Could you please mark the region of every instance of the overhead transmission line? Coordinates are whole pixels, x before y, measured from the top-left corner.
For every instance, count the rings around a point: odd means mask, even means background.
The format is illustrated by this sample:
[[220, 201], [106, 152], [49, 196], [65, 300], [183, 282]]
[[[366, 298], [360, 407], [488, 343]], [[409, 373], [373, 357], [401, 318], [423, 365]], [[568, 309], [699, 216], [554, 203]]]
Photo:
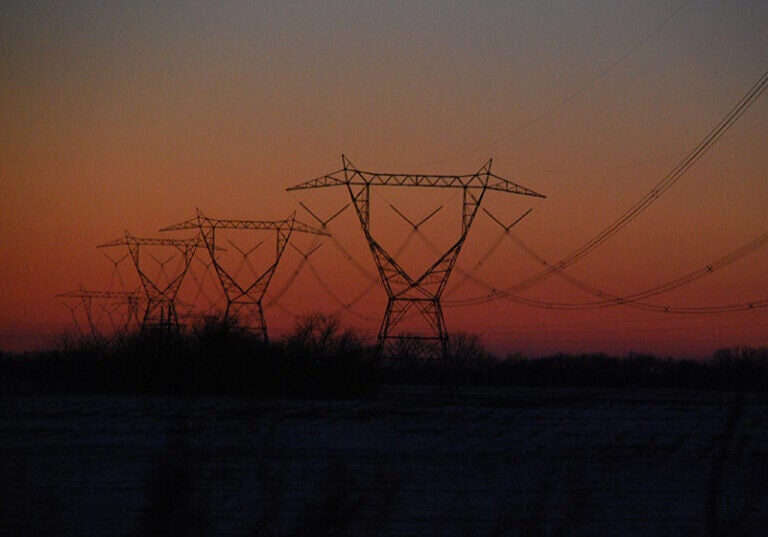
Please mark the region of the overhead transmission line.
[[[507, 299], [524, 305], [547, 309], [576, 310], [595, 309], [625, 305], [649, 311], [682, 314], [709, 314], [728, 313], [768, 307], [768, 299], [709, 307], [674, 307], [640, 302], [642, 300], [666, 293], [700, 279], [722, 269], [768, 244], [768, 231], [712, 262], [696, 270], [663, 284], [630, 295], [620, 296], [602, 290], [564, 273], [557, 275], [572, 285], [600, 298], [599, 301], [571, 303], [544, 301], [515, 296]], [[484, 209], [486, 213], [505, 230], [475, 266], [481, 266], [507, 235], [523, 250], [539, 262], [546, 262], [543, 258], [509, 230], [531, 211], [530, 210], [517, 219], [509, 226], [502, 225], [491, 213]], [[440, 250], [416, 225], [400, 250], [403, 250], [413, 237], [417, 235], [436, 254]], [[456, 268], [464, 277], [457, 285], [469, 280], [493, 292], [493, 287], [475, 277], [469, 272], [458, 267]], [[370, 287], [350, 303], [344, 304], [328, 287], [323, 285], [338, 303], [346, 307], [355, 303], [370, 291]], [[393, 210], [409, 223], [414, 224], [390, 203]], [[319, 281], [321, 276], [313, 270], [316, 277]]]
[[309, 257], [317, 251], [323, 244], [318, 235], [314, 235], [313, 241], [311, 242], [307, 251], [301, 249], [291, 242], [288, 244], [301, 256], [301, 260], [289, 277], [276, 292], [269, 297], [264, 307], [265, 311], [277, 304], [292, 286], [304, 267], [309, 261]]
[[[601, 299], [597, 301], [572, 303], [545, 301], [516, 296], [506, 296], [507, 300], [538, 308], [566, 310], [577, 310], [596, 309], [623, 305], [656, 312], [690, 314], [723, 313], [768, 307], [768, 299], [719, 306], [701, 307], [676, 307], [640, 302], [643, 300], [669, 292], [680, 287], [691, 283], [722, 269], [768, 244], [768, 231], [710, 263], [673, 280], [633, 294], [621, 296], [604, 291], [562, 272], [557, 275], [568, 283]], [[502, 236], [508, 235], [525, 252], [539, 262], [544, 262], [543, 258], [519, 238], [506, 230]], [[470, 280], [477, 285], [489, 290], [492, 295], [496, 292], [493, 287], [475, 277], [471, 273], [459, 269], [464, 275], [464, 280]]]
[[676, 166], [646, 194], [613, 222], [584, 244], [554, 264], [548, 262], [540, 257], [540, 261], [547, 267], [538, 273], [518, 283], [501, 290], [497, 290], [487, 295], [450, 301], [445, 304], [454, 306], [479, 304], [513, 296], [524, 290], [535, 286], [566, 269], [596, 249], [626, 226], [644, 211], [680, 180], [722, 137], [730, 128], [768, 88], [768, 72], [767, 70], [741, 99], [728, 113], [680, 163]]
[[655, 27], [614, 60], [607, 66], [598, 72], [564, 98], [553, 105], [518, 128], [484, 144], [457, 154], [452, 157], [421, 164], [439, 164], [451, 159], [470, 155], [498, 144], [527, 130], [540, 121], [560, 110], [581, 95], [625, 61], [630, 56], [642, 47], [659, 32], [689, 4], [692, 0], [685, 0]]
[[[620, 296], [605, 291], [586, 283], [563, 272], [557, 275], [568, 283], [601, 299], [598, 301], [575, 303], [545, 301], [516, 296], [507, 297], [508, 300], [529, 306], [548, 309], [573, 310], [595, 309], [625, 305], [645, 310], [669, 313], [691, 314], [718, 313], [755, 309], [768, 306], [768, 299], [711, 307], [674, 307], [645, 303], [639, 301], [655, 296], [666, 293], [709, 275], [756, 251], [768, 243], [768, 231], [712, 262], [685, 275], [660, 285], [630, 295]], [[486, 209], [487, 214], [504, 228], [504, 232], [475, 266], [479, 267], [499, 245], [505, 236], [509, 236], [522, 250], [539, 262], [545, 262], [543, 258], [519, 238], [511, 233], [510, 229], [524, 217], [526, 213], [509, 226], [504, 226]], [[473, 276], [471, 272], [459, 268], [455, 269], [464, 276], [457, 285], [461, 285], [466, 281], [470, 281], [486, 289], [492, 294], [496, 292], [492, 286]], [[419, 233], [422, 240], [431, 250], [438, 251], [436, 245], [425, 236]]]
[[[622, 164], [588, 167], [558, 168], [544, 168], [533, 166], [518, 166], [518, 170], [532, 171], [550, 174], [577, 174], [618, 171], [645, 166], [652, 164], [664, 162], [688, 154], [685, 150], [682, 150], [656, 157], [628, 162]], [[755, 129], [768, 123], [768, 117], [753, 123], [740, 129], [730, 132], [727, 138], [730, 139], [736, 136]]]

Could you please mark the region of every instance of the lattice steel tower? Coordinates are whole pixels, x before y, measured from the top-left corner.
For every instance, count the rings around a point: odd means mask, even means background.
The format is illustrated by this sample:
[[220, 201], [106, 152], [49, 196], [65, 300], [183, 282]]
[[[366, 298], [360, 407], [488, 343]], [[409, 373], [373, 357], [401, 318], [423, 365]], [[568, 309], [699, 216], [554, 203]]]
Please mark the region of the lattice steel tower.
[[[490, 190], [521, 195], [543, 198], [544, 196], [491, 173], [491, 159], [475, 173], [466, 175], [444, 175], [398, 174], [362, 171], [355, 166], [342, 154], [342, 169], [332, 173], [286, 189], [296, 190], [338, 186], [346, 186], [358, 217], [388, 298], [387, 305], [378, 335], [378, 344], [380, 351], [386, 353], [392, 350], [410, 349], [424, 356], [447, 356], [449, 340], [440, 300], [458, 256], [486, 192]], [[423, 187], [442, 188], [460, 188], [463, 195], [461, 229], [458, 239], [423, 273], [417, 277], [410, 276], [372, 235], [370, 228], [370, 191], [375, 186]], [[401, 334], [394, 333], [413, 309], [427, 322], [429, 333], [419, 334]]]
[[[297, 221], [294, 213], [288, 219], [267, 221], [261, 220], [238, 220], [209, 218], [198, 209], [196, 217], [162, 229], [161, 231], [171, 231], [193, 229], [198, 229], [209, 254], [222, 288], [226, 301], [225, 319], [236, 318], [240, 326], [259, 336], [264, 342], [268, 341], [267, 328], [262, 303], [270, 283], [293, 232], [299, 232], [328, 236], [327, 232]], [[266, 270], [255, 275], [253, 279], [247, 282], [238, 282], [236, 276], [221, 263], [216, 254], [216, 229], [274, 231], [276, 239], [275, 255]], [[251, 251], [239, 251], [245, 260]]]
[[[158, 326], [165, 329], [179, 329], [179, 323], [176, 308], [177, 295], [197, 248], [202, 244], [198, 237], [187, 239], [149, 238], [138, 238], [131, 235], [126, 231], [125, 236], [98, 246], [100, 248], [122, 246], [126, 246], [130, 254], [144, 290], [147, 302], [141, 326], [143, 330], [153, 326]], [[150, 276], [142, 267], [140, 260], [141, 246], [156, 246], [171, 247], [181, 254], [183, 259], [181, 267], [176, 274], [163, 284]]]
[[[96, 323], [93, 312], [93, 301], [106, 303], [111, 307], [107, 308], [102, 307], [109, 317], [114, 336], [126, 333], [134, 321], [138, 325], [138, 310], [141, 299], [140, 294], [134, 291], [112, 291], [90, 290], [81, 287], [80, 290], [54, 295], [58, 298], [77, 299], [82, 307], [92, 336], [99, 337], [103, 335]], [[113, 316], [116, 311], [120, 317], [116, 322]], [[73, 320], [77, 329], [78, 324], [73, 312]]]

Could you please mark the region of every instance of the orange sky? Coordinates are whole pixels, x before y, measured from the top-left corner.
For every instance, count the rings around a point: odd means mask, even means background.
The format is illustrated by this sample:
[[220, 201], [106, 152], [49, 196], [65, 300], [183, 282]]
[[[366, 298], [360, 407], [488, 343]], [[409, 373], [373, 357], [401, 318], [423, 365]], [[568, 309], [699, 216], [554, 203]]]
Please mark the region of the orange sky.
[[[495, 173], [547, 195], [546, 201], [490, 193], [486, 206], [507, 223], [534, 208], [514, 231], [539, 254], [554, 263], [583, 244], [644, 195], [692, 149], [764, 73], [768, 64], [768, 4], [759, 0], [735, 3], [712, 0], [625, 3], [563, 1], [502, 4], [491, 2], [293, 2], [269, 6], [208, 3], [79, 3], [33, 6], [26, 2], [7, 2], [0, 10], [0, 350], [43, 348], [71, 325], [70, 312], [53, 295], [79, 288], [102, 289], [137, 285], [129, 264], [120, 264], [121, 284], [98, 244], [120, 237], [126, 229], [138, 236], [158, 236], [160, 228], [194, 216], [196, 206], [215, 218], [282, 219], [295, 209], [300, 220], [313, 223], [299, 201], [328, 216], [348, 202], [344, 189], [287, 193], [285, 188], [338, 169], [342, 151], [360, 168], [395, 172], [472, 173], [493, 156]], [[625, 295], [664, 283], [701, 267], [766, 231], [768, 98], [764, 95], [681, 181], [615, 237], [568, 270], [568, 274], [611, 293]], [[606, 351], [703, 356], [722, 346], [768, 344], [768, 310], [715, 316], [667, 315], [621, 307], [577, 312], [527, 307], [505, 299], [461, 308], [448, 303], [488, 293], [456, 272], [445, 294], [447, 327], [478, 334], [494, 351], [531, 353]], [[295, 321], [288, 312], [333, 311], [368, 288], [366, 275], [349, 262], [334, 242], [326, 240], [311, 259], [321, 283], [307, 264], [266, 314], [271, 332], [280, 335]], [[417, 221], [444, 203], [445, 208], [421, 229], [425, 238], [444, 248], [460, 222], [455, 191], [382, 190], [372, 196], [372, 226], [380, 241], [394, 252], [408, 236], [408, 227], [388, 208], [390, 202]], [[676, 307], [720, 305], [768, 298], [767, 251], [762, 249], [709, 277], [648, 302]], [[479, 266], [501, 229], [482, 213], [477, 219], [457, 265], [493, 287], [504, 288], [538, 272], [540, 266], [507, 239]], [[354, 214], [349, 209], [330, 225], [335, 236], [370, 276], [376, 272]], [[367, 334], [376, 334], [386, 298], [380, 285], [374, 287], [342, 317]], [[584, 302], [593, 298], [554, 278], [522, 294], [541, 301]], [[429, 245], [416, 235], [402, 254], [402, 263], [416, 270], [428, 263]], [[289, 249], [272, 285], [276, 291], [291, 278], [302, 258]], [[255, 235], [232, 238], [246, 243], [267, 238]], [[300, 236], [296, 245], [308, 249], [313, 240]]]

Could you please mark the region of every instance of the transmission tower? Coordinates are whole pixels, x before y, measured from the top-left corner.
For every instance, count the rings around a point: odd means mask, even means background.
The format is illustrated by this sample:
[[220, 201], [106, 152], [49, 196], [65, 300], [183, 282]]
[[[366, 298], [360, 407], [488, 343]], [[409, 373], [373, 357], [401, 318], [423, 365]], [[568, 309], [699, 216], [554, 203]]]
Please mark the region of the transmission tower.
[[[261, 338], [264, 343], [268, 341], [267, 328], [262, 304], [269, 285], [293, 232], [300, 232], [328, 236], [327, 232], [312, 227], [296, 220], [294, 213], [287, 219], [270, 221], [221, 219], [209, 218], [198, 209], [196, 217], [162, 229], [161, 231], [171, 231], [193, 229], [198, 229], [208, 251], [226, 299], [225, 319], [236, 319], [241, 326]], [[223, 229], [234, 230], [271, 231], [275, 233], [275, 246], [274, 254], [265, 270], [259, 272], [252, 270], [252, 277], [248, 282], [238, 281], [237, 275], [230, 269], [226, 269], [217, 254], [216, 232]], [[258, 245], [248, 250], [243, 250], [232, 244], [246, 263], [250, 254], [257, 249]]]
[[[99, 245], [99, 248], [126, 246], [139, 276], [146, 298], [147, 303], [141, 325], [142, 330], [152, 327], [157, 327], [168, 330], [180, 328], [176, 308], [176, 299], [184, 277], [194, 256], [196, 249], [201, 245], [198, 237], [186, 239], [152, 238], [138, 238], [131, 235], [126, 231], [124, 237]], [[182, 259], [181, 267], [176, 274], [167, 278], [168, 281], [161, 282], [159, 278], [152, 278], [142, 267], [140, 254], [142, 246], [172, 247], [175, 251], [174, 255], [164, 262], [160, 263], [161, 267], [176, 255], [181, 253]]]
[[[117, 334], [124, 333], [130, 326], [133, 320], [138, 325], [138, 310], [141, 297], [139, 293], [132, 291], [101, 291], [82, 289], [65, 293], [57, 294], [56, 298], [63, 298], [78, 299], [83, 308], [91, 333], [95, 337], [102, 335], [94, 318], [93, 311], [93, 300], [107, 303], [113, 308], [105, 309], [110, 319], [113, 331]], [[120, 318], [117, 323], [112, 315], [116, 308], [122, 309]]]
[[[475, 173], [467, 175], [443, 175], [397, 174], [361, 171], [342, 154], [342, 170], [290, 187], [288, 191], [337, 186], [346, 186], [358, 217], [388, 298], [387, 305], [378, 335], [378, 346], [381, 353], [405, 351], [425, 357], [446, 357], [449, 341], [440, 300], [452, 270], [486, 192], [490, 190], [514, 194], [543, 198], [544, 196], [491, 173], [491, 159]], [[373, 186], [451, 188], [462, 189], [463, 195], [460, 236], [424, 273], [417, 277], [410, 276], [372, 235], [370, 228], [370, 191]], [[397, 330], [412, 311], [427, 322], [428, 332], [420, 334], [401, 333]]]

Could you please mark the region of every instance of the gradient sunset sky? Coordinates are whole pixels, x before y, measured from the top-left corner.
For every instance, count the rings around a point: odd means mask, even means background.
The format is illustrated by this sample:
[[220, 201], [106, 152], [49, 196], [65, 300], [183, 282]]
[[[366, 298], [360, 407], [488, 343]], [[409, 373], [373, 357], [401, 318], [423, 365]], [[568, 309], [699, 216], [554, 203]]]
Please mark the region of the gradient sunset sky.
[[[95, 248], [130, 231], [135, 236], [160, 237], [159, 229], [194, 216], [197, 206], [211, 217], [262, 220], [285, 219], [294, 209], [302, 222], [317, 223], [299, 204], [326, 218], [349, 202], [342, 188], [287, 193], [286, 188], [339, 169], [343, 152], [362, 170], [456, 174], [473, 173], [492, 157], [494, 173], [548, 196], [545, 200], [490, 193], [485, 207], [507, 224], [532, 209], [513, 231], [543, 259], [554, 263], [586, 242], [641, 198], [696, 146], [768, 69], [768, 2], [715, 0], [455, 2], [331, 2], [3, 2], [0, 15], [0, 349], [14, 351], [50, 347], [56, 335], [72, 327], [70, 312], [54, 295], [77, 289], [133, 289], [139, 285], [128, 263], [111, 263], [125, 253]], [[484, 212], [478, 216], [445, 294], [448, 330], [475, 333], [496, 353], [650, 352], [661, 355], [704, 356], [721, 347], [768, 344], [768, 308], [721, 315], [659, 313], [626, 307], [568, 311], [528, 306], [504, 299], [463, 306], [457, 304], [510, 286], [540, 271], [542, 264], [509, 238], [499, 240], [502, 229]], [[768, 96], [764, 95], [675, 186], [613, 238], [566, 271], [568, 275], [622, 297], [667, 282], [705, 266], [768, 230]], [[384, 289], [369, 280], [377, 274], [354, 213], [349, 208], [328, 226], [338, 243], [326, 239], [306, 264], [296, 250], [288, 249], [272, 287], [282, 292], [266, 311], [270, 330], [276, 336], [291, 328], [295, 315], [315, 311], [338, 312], [347, 323], [375, 336], [385, 303]], [[457, 191], [378, 189], [372, 196], [372, 232], [415, 273], [456, 237], [461, 212]], [[669, 307], [707, 307], [768, 299], [768, 248], [762, 248], [718, 272], [646, 302]], [[595, 298], [556, 277], [520, 294], [544, 302], [587, 303]], [[444, 207], [413, 236], [392, 205], [415, 222]], [[305, 252], [317, 245], [313, 237], [297, 237], [296, 245]]]

